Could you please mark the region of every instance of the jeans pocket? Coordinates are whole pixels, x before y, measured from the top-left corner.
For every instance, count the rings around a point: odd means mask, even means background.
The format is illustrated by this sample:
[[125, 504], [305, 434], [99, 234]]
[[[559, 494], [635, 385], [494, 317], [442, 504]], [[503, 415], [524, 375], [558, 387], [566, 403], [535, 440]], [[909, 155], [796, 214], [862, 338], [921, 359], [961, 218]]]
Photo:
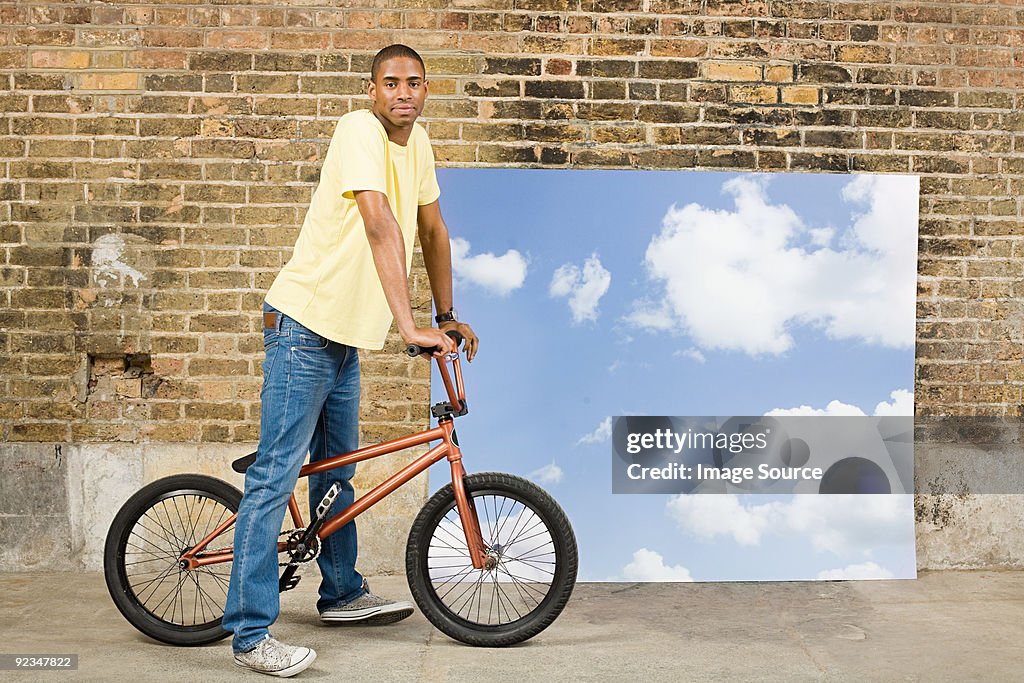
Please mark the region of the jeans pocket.
[[327, 349], [329, 340], [303, 325], [289, 316], [283, 315], [280, 325], [280, 335], [283, 341], [287, 337], [286, 345], [293, 350], [310, 350], [314, 351]]
[[277, 345], [280, 334], [275, 328], [263, 328], [263, 344], [265, 351]]
[[274, 341], [270, 342], [269, 344], [265, 342], [265, 353], [262, 365], [262, 371], [264, 382], [264, 388], [273, 368], [278, 352], [277, 348], [278, 344], [275, 337]]
[[329, 340], [308, 330], [303, 329], [302, 331], [296, 330], [293, 335], [294, 343], [293, 349], [298, 350], [322, 350], [328, 348]]

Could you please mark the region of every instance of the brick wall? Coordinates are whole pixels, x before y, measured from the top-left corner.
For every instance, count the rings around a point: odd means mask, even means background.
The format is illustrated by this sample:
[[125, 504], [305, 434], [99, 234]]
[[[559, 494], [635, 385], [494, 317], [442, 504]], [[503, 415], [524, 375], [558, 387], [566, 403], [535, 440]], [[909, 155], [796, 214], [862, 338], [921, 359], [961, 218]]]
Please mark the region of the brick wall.
[[[917, 395], [918, 413], [1021, 415], [1024, 271], [1020, 192], [1024, 189], [1024, 9], [1015, 2], [925, 2], [717, 0], [355, 0], [96, 2], [0, 1], [0, 440], [11, 443], [253, 442], [258, 428], [260, 298], [293, 245], [336, 117], [365, 103], [365, 79], [373, 53], [388, 42], [403, 41], [424, 53], [431, 82], [426, 124], [444, 165], [652, 168], [912, 173], [921, 175]], [[395, 354], [400, 342], [393, 334], [387, 352], [364, 357], [364, 439], [373, 440], [403, 433], [426, 421], [427, 369]], [[415, 275], [417, 315], [427, 321], [429, 294], [421, 267]]]

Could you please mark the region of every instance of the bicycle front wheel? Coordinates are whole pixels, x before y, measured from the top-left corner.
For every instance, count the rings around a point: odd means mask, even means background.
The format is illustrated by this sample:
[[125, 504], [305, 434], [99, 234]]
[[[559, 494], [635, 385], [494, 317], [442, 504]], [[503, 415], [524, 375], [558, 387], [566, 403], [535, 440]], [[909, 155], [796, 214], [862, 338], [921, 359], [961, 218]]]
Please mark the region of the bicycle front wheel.
[[472, 566], [451, 483], [436, 493], [421, 510], [410, 532], [406, 557], [407, 576], [413, 597], [428, 620], [447, 635], [468, 645], [498, 647], [520, 643], [540, 633], [557, 618], [571, 595], [575, 582], [578, 561], [575, 537], [565, 513], [543, 489], [520, 477], [499, 473], [479, 473], [464, 478], [467, 495], [478, 516], [481, 535], [494, 566], [490, 569], [476, 569]]
[[[200, 475], [177, 475], [155, 481], [142, 489], [128, 500], [115, 517], [107, 536], [104, 555], [104, 572], [108, 590], [121, 614], [141, 632], [157, 640], [174, 645], [199, 645], [213, 642], [230, 635], [221, 625], [230, 577], [230, 563], [219, 563], [185, 571], [178, 566], [178, 558], [226, 521], [237, 511], [242, 495], [238, 489], [220, 480]], [[215, 539], [207, 550], [230, 548], [233, 544], [233, 524]]]

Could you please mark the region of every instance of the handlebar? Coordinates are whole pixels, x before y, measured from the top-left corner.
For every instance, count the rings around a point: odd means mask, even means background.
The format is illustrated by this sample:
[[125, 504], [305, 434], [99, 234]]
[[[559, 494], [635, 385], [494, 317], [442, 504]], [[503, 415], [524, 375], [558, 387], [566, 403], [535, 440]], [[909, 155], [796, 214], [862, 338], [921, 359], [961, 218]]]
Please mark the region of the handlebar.
[[[414, 344], [408, 344], [406, 348], [406, 353], [411, 357], [416, 357], [424, 353], [431, 354], [440, 351], [440, 347], [424, 347]], [[464, 338], [458, 331], [450, 330], [445, 333], [449, 336], [452, 337], [456, 344], [456, 348], [463, 343]]]

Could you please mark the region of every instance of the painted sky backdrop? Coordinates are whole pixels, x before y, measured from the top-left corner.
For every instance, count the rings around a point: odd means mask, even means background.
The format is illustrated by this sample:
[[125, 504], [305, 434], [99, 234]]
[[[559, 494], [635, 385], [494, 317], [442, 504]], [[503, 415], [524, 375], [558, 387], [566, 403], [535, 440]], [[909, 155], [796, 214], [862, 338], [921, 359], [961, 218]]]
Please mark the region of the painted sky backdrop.
[[[469, 471], [508, 471], [529, 477], [546, 487], [569, 513], [579, 540], [582, 580], [760, 580], [914, 577], [915, 568], [912, 496], [611, 495], [610, 416], [617, 415], [900, 414], [912, 415], [918, 178], [899, 176], [497, 169], [441, 169], [442, 210], [452, 236], [456, 308], [481, 337], [481, 352], [465, 373], [471, 413], [456, 422]], [[431, 471], [432, 490], [448, 481], [446, 462]]]

